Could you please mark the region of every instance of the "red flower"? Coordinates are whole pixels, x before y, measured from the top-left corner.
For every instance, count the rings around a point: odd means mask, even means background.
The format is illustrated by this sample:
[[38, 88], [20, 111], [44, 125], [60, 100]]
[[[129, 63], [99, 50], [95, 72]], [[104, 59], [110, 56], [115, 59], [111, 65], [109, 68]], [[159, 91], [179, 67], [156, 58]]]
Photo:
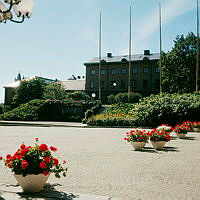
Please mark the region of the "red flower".
[[25, 143], [24, 145], [23, 143], [20, 147], [21, 149], [25, 149], [26, 147]]
[[38, 142], [39, 138], [35, 138], [35, 141]]
[[53, 161], [54, 161], [54, 165], [58, 165], [59, 162], [58, 159], [54, 158]]
[[51, 158], [49, 156], [45, 156], [47, 157], [44, 157], [44, 160], [47, 164], [50, 163]]
[[49, 174], [49, 173], [50, 172], [46, 171], [41, 172], [46, 176]]
[[28, 167], [29, 165], [29, 163], [25, 160], [24, 159], [21, 163], [22, 170], [23, 169], [24, 169]]
[[10, 163], [8, 163], [8, 167], [11, 168], [12, 168], [12, 164]]
[[52, 146], [50, 146], [51, 151], [55, 151], [53, 152], [57, 151], [57, 148]]
[[0, 160], [4, 159], [2, 158], [4, 157], [0, 156]]
[[41, 162], [40, 163], [40, 168], [42, 169], [46, 169], [47, 167], [45, 162], [43, 161]]
[[143, 140], [143, 137], [141, 136], [137, 139], [142, 140]]
[[42, 151], [47, 151], [48, 150], [48, 146], [46, 144], [42, 144], [39, 146], [39, 150]]
[[10, 159], [12, 157], [11, 154], [9, 154], [5, 157], [8, 159]]
[[26, 155], [29, 149], [26, 148], [21, 150], [21, 154], [22, 156]]

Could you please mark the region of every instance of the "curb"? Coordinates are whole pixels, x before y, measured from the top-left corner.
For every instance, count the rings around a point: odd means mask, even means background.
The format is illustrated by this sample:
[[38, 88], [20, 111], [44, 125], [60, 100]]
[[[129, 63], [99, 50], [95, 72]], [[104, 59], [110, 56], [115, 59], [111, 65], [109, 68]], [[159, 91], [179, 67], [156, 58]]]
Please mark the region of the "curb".
[[45, 122], [47, 123], [41, 122], [33, 122], [17, 121], [0, 121], [0, 126], [26, 126], [43, 127], [69, 127], [82, 128], [87, 127], [87, 125], [79, 123], [75, 124], [74, 122], [72, 123], [68, 123], [62, 122], [64, 123], [56, 122]]

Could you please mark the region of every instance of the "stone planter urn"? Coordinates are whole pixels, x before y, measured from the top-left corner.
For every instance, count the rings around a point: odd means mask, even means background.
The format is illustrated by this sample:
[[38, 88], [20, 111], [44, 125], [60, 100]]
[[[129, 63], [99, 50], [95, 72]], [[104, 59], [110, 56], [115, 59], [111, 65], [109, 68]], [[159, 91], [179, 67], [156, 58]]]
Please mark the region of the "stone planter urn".
[[22, 175], [18, 175], [14, 174], [14, 176], [19, 184], [25, 193], [26, 192], [31, 193], [40, 192], [43, 188], [43, 187], [47, 180], [49, 176], [50, 175], [46, 175], [46, 176], [42, 174], [34, 175], [35, 174], [26, 175], [24, 178]]
[[163, 148], [166, 143], [166, 141], [151, 141], [152, 145], [153, 145], [154, 149], [159, 150], [163, 149]]
[[146, 144], [146, 142], [142, 141], [144, 142], [135, 142], [131, 141], [131, 143], [135, 150], [142, 150], [142, 149]]
[[182, 133], [177, 133], [177, 137], [181, 139], [184, 139], [186, 136], [186, 134]]
[[193, 126], [193, 130], [196, 132], [200, 132], [200, 128], [194, 128]]

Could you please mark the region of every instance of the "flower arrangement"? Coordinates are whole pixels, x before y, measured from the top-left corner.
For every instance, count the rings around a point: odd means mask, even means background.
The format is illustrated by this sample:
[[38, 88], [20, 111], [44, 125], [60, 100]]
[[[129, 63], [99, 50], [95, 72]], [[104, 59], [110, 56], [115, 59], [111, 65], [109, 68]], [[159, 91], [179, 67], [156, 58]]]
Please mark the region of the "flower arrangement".
[[126, 133], [126, 137], [123, 139], [126, 140], [128, 142], [148, 142], [149, 137], [148, 136], [145, 130], [141, 130], [135, 129], [137, 130], [131, 130], [131, 131]]
[[[67, 168], [62, 167], [62, 165], [58, 162], [60, 161], [51, 154], [56, 151], [57, 151], [57, 148], [52, 146], [49, 147], [45, 144], [38, 144], [38, 138], [35, 138], [36, 142], [34, 146], [27, 146], [23, 143], [18, 150], [12, 155], [8, 154], [5, 159], [1, 158], [0, 156], [0, 160], [4, 160], [4, 161], [6, 166], [10, 168], [14, 174], [20, 175], [24, 176], [32, 174], [36, 175], [39, 174], [43, 174], [46, 176], [50, 174], [50, 173], [54, 173], [56, 178], [61, 178], [61, 172], [63, 176], [66, 176]], [[67, 163], [63, 160], [63, 164]]]
[[199, 122], [195, 121], [197, 122], [193, 122], [192, 127], [195, 128], [200, 128], [200, 120]]
[[185, 121], [181, 124], [184, 126], [185, 126], [189, 127], [187, 128], [191, 130], [188, 131], [193, 131], [193, 122], [189, 121]]
[[167, 124], [162, 124], [162, 125], [157, 127], [157, 130], [164, 130], [169, 133], [172, 131], [172, 127]]
[[190, 126], [182, 124], [181, 125], [177, 125], [173, 128], [174, 129], [172, 130], [178, 134], [187, 134], [188, 131], [190, 131]]
[[164, 141], [167, 142], [171, 140], [171, 138], [169, 134], [169, 132], [165, 131], [167, 130], [161, 129], [161, 130], [156, 128], [154, 129], [148, 133], [149, 136], [151, 141], [156, 142], [160, 141]]

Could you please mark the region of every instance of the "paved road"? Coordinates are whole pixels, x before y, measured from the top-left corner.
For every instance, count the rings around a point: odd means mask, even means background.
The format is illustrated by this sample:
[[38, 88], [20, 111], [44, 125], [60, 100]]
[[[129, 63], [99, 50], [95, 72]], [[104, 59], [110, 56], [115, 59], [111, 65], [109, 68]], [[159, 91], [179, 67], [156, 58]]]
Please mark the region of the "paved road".
[[[0, 154], [5, 155], [8, 153], [13, 153], [23, 141], [27, 144], [34, 144], [34, 137], [39, 137], [41, 143], [46, 143], [58, 147], [57, 155], [61, 159], [67, 159], [69, 162], [69, 171], [66, 178], [56, 179], [52, 176], [49, 179], [49, 183], [54, 184], [56, 189], [76, 193], [90, 194], [108, 196], [125, 200], [200, 200], [200, 133], [189, 133], [187, 140], [181, 140], [175, 137], [172, 141], [167, 144], [164, 151], [155, 151], [151, 148], [151, 144], [146, 145], [149, 147], [142, 152], [133, 151], [132, 146], [123, 140], [124, 134], [129, 129], [99, 128], [42, 127], [11, 127], [13, 126], [6, 127], [0, 126]], [[0, 165], [0, 183], [17, 184], [9, 170]]]

